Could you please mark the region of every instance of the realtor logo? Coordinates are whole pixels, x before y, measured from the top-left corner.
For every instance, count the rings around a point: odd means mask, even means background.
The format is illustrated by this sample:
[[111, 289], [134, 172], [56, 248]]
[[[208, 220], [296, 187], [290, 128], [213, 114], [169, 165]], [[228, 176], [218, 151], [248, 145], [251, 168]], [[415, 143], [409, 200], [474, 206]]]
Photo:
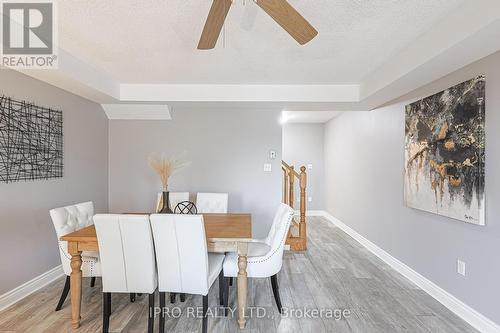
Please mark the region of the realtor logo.
[[43, 69], [52, 68], [57, 68], [57, 59], [55, 43], [54, 44], [57, 30], [55, 23], [55, 3], [50, 1], [22, 2], [10, 0], [6, 0], [1, 2], [2, 16], [2, 54], [1, 65], [7, 67], [30, 69], [37, 68]]

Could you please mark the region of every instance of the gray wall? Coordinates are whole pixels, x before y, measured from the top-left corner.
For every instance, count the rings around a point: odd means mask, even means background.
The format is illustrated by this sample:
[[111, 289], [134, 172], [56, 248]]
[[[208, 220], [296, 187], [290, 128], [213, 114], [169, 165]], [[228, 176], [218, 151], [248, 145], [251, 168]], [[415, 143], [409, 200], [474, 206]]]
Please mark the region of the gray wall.
[[[281, 199], [281, 128], [279, 124], [280, 113], [273, 111], [223, 110], [185, 110], [175, 109], [172, 115], [173, 121], [149, 121], [111, 120], [109, 130], [109, 198], [111, 212], [152, 211], [155, 206], [157, 192], [162, 189], [159, 179], [148, 166], [147, 159], [150, 152], [164, 152], [172, 156], [186, 151], [186, 158], [193, 164], [172, 177], [169, 186], [169, 191], [212, 192], [229, 192], [229, 211], [234, 212], [249, 212], [253, 214], [253, 234], [258, 237], [266, 235], [270, 226], [274, 212]], [[263, 171], [263, 163], [272, 163], [273, 170], [270, 174]], [[274, 161], [269, 160], [269, 152], [272, 148], [277, 151], [277, 157]]]
[[[500, 251], [500, 160], [500, 68], [500, 52], [484, 59], [420, 89], [385, 107], [369, 112], [344, 113], [327, 124], [325, 131], [326, 198], [327, 211], [342, 221], [389, 253], [464, 302], [500, 324], [500, 266], [498, 258]], [[480, 74], [486, 74], [486, 223], [485, 227], [476, 226], [426, 212], [405, 208], [403, 204], [404, 132], [404, 104], [428, 96]], [[456, 274], [456, 258], [464, 260], [467, 266], [467, 277]]]
[[[308, 183], [306, 195], [312, 198], [312, 202], [307, 202], [307, 210], [324, 210], [324, 124], [311, 124], [291, 123], [283, 126], [283, 160], [289, 164], [294, 166], [298, 172], [301, 166], [313, 165], [313, 169], [306, 170], [308, 178]], [[299, 207], [298, 203], [295, 203], [295, 208]], [[296, 196], [298, 199], [298, 190]]]
[[0, 183], [0, 262], [2, 267], [0, 281], [0, 295], [12, 289], [60, 264], [60, 260], [55, 232], [49, 216], [49, 209], [77, 202], [93, 200], [97, 212], [106, 212], [108, 207], [108, 188], [107, 184], [108, 156], [107, 138], [108, 134], [107, 118], [99, 105], [71, 94], [47, 84], [10, 70], [0, 69], [0, 93], [18, 99], [31, 101], [38, 105], [63, 110], [64, 152], [64, 178], [11, 183]]

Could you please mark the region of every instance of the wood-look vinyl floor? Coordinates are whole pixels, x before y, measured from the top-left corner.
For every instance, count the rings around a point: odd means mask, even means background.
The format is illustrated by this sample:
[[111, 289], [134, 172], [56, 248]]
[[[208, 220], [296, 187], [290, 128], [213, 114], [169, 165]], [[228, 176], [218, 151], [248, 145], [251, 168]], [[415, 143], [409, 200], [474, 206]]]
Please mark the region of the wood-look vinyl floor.
[[[358, 332], [362, 333], [379, 332], [478, 332], [430, 296], [388, 266], [339, 229], [322, 218], [310, 217], [308, 221], [309, 243], [307, 252], [299, 253], [286, 252], [282, 270], [279, 275], [280, 292], [283, 305], [291, 315], [283, 317], [279, 315], [274, 302], [269, 279], [249, 279], [248, 305], [254, 307], [253, 317], [248, 319], [244, 332], [260, 332], [264, 333], [281, 332]], [[92, 289], [88, 279], [84, 279], [81, 328], [73, 331], [70, 325], [70, 306], [69, 295], [62, 310], [58, 312], [54, 311], [64, 283], [64, 277], [8, 308], [0, 313], [0, 332], [99, 332], [102, 324], [102, 299], [100, 278]], [[112, 298], [111, 332], [147, 332], [147, 296], [138, 297], [136, 303], [130, 303], [128, 295], [114, 294]], [[201, 332], [201, 320], [188, 315], [191, 307], [201, 307], [201, 296], [188, 296], [186, 302], [173, 304], [167, 304], [172, 315], [166, 322], [166, 332]], [[209, 332], [239, 332], [235, 312], [233, 317], [209, 317]], [[214, 315], [218, 314], [218, 282], [210, 290], [210, 309]], [[230, 306], [236, 306], [236, 289], [234, 285], [230, 291]], [[316, 315], [323, 314], [317, 319], [311, 311], [305, 317], [303, 309], [319, 309]], [[344, 310], [345, 317], [339, 320], [334, 317]], [[158, 320], [155, 321], [155, 333], [158, 329]]]

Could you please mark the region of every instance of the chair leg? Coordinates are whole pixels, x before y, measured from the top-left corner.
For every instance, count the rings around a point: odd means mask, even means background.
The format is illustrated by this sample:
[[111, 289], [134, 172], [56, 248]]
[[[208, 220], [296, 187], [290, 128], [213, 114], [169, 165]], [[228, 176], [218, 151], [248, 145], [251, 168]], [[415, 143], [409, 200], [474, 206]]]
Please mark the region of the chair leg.
[[90, 287], [92, 287], [92, 289], [95, 285], [96, 277], [91, 277]]
[[229, 281], [232, 279], [224, 277], [224, 299], [223, 303], [224, 309], [224, 314], [227, 318], [228, 314], [228, 306], [229, 288]]
[[164, 333], [165, 319], [165, 312], [164, 314], [165, 305], [166, 293], [164, 292], [160, 292], [159, 294], [160, 312], [159, 327], [159, 331], [160, 333]]
[[186, 298], [186, 294], [184, 293], [180, 293], [179, 296], [180, 296], [180, 300], [181, 302], [185, 302]]
[[207, 333], [208, 319], [207, 315], [208, 309], [208, 294], [204, 296], [203, 297], [203, 312], [202, 333]]
[[69, 292], [70, 288], [70, 276], [66, 276], [66, 279], [64, 287], [58, 303], [55, 311], [59, 311], [62, 307]]
[[279, 288], [277, 280], [277, 276], [276, 274], [272, 276], [271, 277], [271, 282], [274, 298], [277, 306], [280, 313], [282, 313], [282, 306], [279, 294]]
[[108, 333], [109, 331], [109, 322], [111, 311], [111, 293], [103, 293], [103, 333]]
[[221, 271], [218, 278], [219, 282], [219, 304], [222, 306], [224, 303], [224, 277], [222, 269]]
[[135, 302], [136, 298], [136, 294], [134, 293], [130, 293], [130, 302], [133, 303]]
[[176, 299], [176, 293], [170, 293], [170, 303], [173, 304], [175, 303]]
[[149, 298], [148, 317], [148, 333], [153, 333], [154, 327], [154, 319], [155, 296], [154, 292], [151, 294], [149, 294]]

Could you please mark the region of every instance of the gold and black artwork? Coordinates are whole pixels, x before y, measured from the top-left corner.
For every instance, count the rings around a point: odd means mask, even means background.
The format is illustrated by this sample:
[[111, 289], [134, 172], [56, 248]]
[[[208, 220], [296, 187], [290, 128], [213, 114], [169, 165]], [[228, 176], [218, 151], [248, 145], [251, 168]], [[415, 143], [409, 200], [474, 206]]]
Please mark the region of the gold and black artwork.
[[485, 225], [485, 76], [479, 76], [406, 106], [405, 143], [405, 200], [406, 206], [423, 210], [479, 225]]

